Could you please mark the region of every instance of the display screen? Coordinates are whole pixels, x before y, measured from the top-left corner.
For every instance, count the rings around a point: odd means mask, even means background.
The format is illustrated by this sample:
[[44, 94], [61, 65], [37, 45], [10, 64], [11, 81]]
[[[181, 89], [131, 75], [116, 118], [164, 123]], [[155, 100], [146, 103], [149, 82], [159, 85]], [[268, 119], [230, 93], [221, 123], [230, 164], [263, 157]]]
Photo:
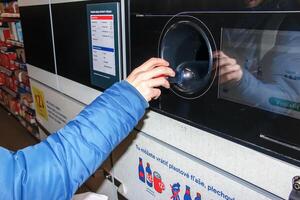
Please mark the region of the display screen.
[[284, 115], [295, 118], [300, 119], [300, 32], [296, 31], [265, 30], [245, 29], [234, 29], [224, 28], [222, 31], [222, 41], [221, 46], [222, 54], [220, 57], [220, 79], [219, 96], [224, 99]]
[[120, 80], [121, 76], [120, 64], [119, 39], [119, 5], [118, 1], [113, 3], [107, 3], [93, 4], [87, 5], [88, 19], [90, 58], [91, 80], [91, 84], [105, 89], [112, 85], [114, 83]]

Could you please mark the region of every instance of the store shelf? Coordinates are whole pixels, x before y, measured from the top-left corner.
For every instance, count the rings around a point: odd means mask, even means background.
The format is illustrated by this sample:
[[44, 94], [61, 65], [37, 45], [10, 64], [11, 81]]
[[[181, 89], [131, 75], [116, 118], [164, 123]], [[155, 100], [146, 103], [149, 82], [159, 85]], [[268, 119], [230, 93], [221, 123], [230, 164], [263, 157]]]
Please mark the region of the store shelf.
[[25, 117], [18, 115], [17, 116], [18, 118], [23, 120], [28, 124], [32, 126], [38, 126], [36, 124], [36, 120], [33, 121], [35, 122], [28, 121]]
[[19, 95], [18, 94], [12, 90], [5, 86], [0, 86], [2, 90], [3, 90], [15, 98]]
[[23, 106], [27, 108], [25, 109], [27, 109], [31, 112], [35, 113], [35, 108], [34, 110], [33, 104], [30, 106], [23, 103], [20, 103], [22, 107]]
[[5, 41], [7, 42], [6, 43], [14, 46], [24, 48], [24, 44], [21, 42], [9, 39]]
[[2, 101], [0, 101], [0, 105], [2, 106], [7, 110], [5, 103]]
[[11, 50], [7, 49], [5, 50], [0, 48], [0, 53], [4, 54], [9, 55], [9, 53], [15, 52], [13, 51], [10, 49]]
[[19, 116], [15, 113], [13, 113], [3, 101], [0, 101], [0, 106], [1, 106], [8, 112], [13, 116], [18, 119], [17, 116]]
[[1, 13], [0, 16], [2, 18], [20, 18], [20, 14], [18, 13]]
[[2, 66], [0, 66], [0, 72], [1, 72], [9, 76], [11, 76], [13, 73], [14, 72]]
[[[27, 72], [27, 67], [25, 59], [24, 48], [24, 44], [22, 40], [21, 29], [20, 25], [21, 19], [19, 13], [9, 13], [18, 11], [17, 4], [7, 4], [7, 2], [17, 2], [17, 0], [10, 0], [6, 1], [2, 1], [2, 6], [4, 9], [3, 13], [0, 12], [0, 23], [3, 28], [10, 31], [11, 37], [8, 37], [5, 42], [1, 42], [0, 51], [1, 54], [6, 54], [2, 56], [8, 56], [10, 69], [0, 65], [0, 72], [5, 74], [6, 78], [11, 78], [14, 82], [16, 77], [18, 81], [17, 90], [16, 92], [5, 85], [0, 86], [0, 90], [6, 93], [2, 95], [9, 96], [10, 100], [12, 95], [15, 99], [12, 101], [19, 101], [20, 109], [14, 116], [32, 135], [39, 139], [39, 131], [35, 117], [35, 112], [34, 105], [26, 102], [26, 100], [30, 98], [31, 93], [29, 84], [24, 72]], [[0, 106], [3, 105], [11, 114], [11, 112], [7, 106], [2, 104], [4, 102], [0, 102]], [[14, 77], [15, 73], [21, 76]], [[4, 32], [0, 33], [4, 35]], [[12, 83], [16, 85], [16, 82]]]

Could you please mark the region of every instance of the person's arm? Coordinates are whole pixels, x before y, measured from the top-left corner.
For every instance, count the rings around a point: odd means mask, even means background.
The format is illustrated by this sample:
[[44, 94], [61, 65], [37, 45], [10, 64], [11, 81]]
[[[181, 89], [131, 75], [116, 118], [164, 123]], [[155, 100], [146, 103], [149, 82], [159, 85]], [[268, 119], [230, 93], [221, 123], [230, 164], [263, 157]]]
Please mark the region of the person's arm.
[[[272, 104], [275, 99], [282, 101], [298, 102], [300, 92], [299, 87], [299, 80], [293, 79], [293, 75], [297, 75], [299, 70], [298, 64], [300, 60], [298, 54], [292, 51], [293, 44], [299, 44], [299, 37], [286, 37], [285, 38], [294, 39], [289, 42], [285, 40], [283, 45], [277, 45], [265, 55], [262, 63], [263, 69], [263, 76], [258, 79], [248, 71], [244, 69], [238, 64], [237, 64], [235, 59], [231, 58], [222, 52], [218, 52], [220, 71], [220, 83], [223, 84], [221, 88], [221, 96], [231, 99], [240, 103], [244, 103], [254, 107], [258, 107], [277, 112], [289, 112], [289, 110]], [[282, 36], [279, 41], [284, 42]], [[285, 50], [281, 49], [285, 46]], [[290, 74], [292, 78], [289, 78]]]
[[265, 108], [269, 105], [268, 100], [271, 96], [283, 96], [287, 99], [287, 95], [286, 91], [282, 90], [280, 85], [273, 82], [269, 83], [259, 80], [255, 77], [248, 71], [244, 69], [237, 63], [236, 59], [230, 57], [223, 52], [218, 52], [217, 54], [219, 57], [219, 65], [220, 69], [219, 72], [221, 87], [221, 97], [229, 98], [234, 101], [256, 107], [263, 107]]
[[79, 186], [95, 171], [111, 152], [128, 134], [132, 130], [144, 113], [150, 99], [158, 97], [160, 93], [156, 87], [163, 86], [168, 88], [169, 84], [165, 78], [155, 78], [162, 74], [168, 76], [175, 76], [174, 72], [168, 67], [168, 63], [160, 59], [152, 59], [138, 68], [129, 76], [127, 80], [116, 84], [107, 90], [82, 111], [77, 117], [56, 133], [50, 136], [44, 141], [34, 146], [28, 147], [22, 150], [12, 153], [5, 149], [0, 148], [0, 189], [1, 187], [0, 199], [44, 199], [42, 200], [70, 199]]

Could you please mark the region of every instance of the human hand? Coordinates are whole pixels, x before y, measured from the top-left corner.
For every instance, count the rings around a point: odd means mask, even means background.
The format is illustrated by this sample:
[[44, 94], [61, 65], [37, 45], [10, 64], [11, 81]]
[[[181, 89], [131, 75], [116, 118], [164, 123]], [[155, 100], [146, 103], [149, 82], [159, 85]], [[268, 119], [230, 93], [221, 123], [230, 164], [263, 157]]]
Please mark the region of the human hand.
[[166, 61], [162, 59], [158, 58], [151, 58], [140, 66], [133, 70], [126, 80], [139, 91], [144, 98], [148, 101], [153, 100], [151, 99], [156, 99], [161, 95], [161, 91], [158, 87], [163, 86], [161, 87], [170, 88], [170, 84], [166, 78], [170, 76], [173, 77], [175, 76], [175, 72], [169, 67], [169, 63]]
[[214, 51], [214, 56], [218, 58], [218, 60], [220, 71], [219, 69], [220, 82], [221, 84], [233, 81], [236, 82], [240, 81], [243, 75], [243, 72], [241, 66], [238, 64], [237, 63], [235, 59], [228, 56], [223, 52], [221, 51], [216, 51], [215, 53]]

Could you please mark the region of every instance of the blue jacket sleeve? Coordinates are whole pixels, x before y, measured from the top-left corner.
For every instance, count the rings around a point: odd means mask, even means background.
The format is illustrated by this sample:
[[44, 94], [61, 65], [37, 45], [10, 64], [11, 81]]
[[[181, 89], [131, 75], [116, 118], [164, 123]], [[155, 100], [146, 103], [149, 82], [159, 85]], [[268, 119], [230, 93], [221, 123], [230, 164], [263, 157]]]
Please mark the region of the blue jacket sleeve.
[[107, 157], [114, 148], [125, 138], [138, 122], [143, 115], [148, 104], [138, 91], [125, 81], [116, 84], [106, 91], [93, 102], [84, 109], [75, 119], [71, 121], [63, 128], [50, 136], [44, 141], [34, 146], [31, 146], [13, 153], [3, 148], [0, 148], [0, 199], [21, 199], [25, 200], [40, 199], [47, 200], [66, 199], [70, 199], [79, 186], [94, 172]]

